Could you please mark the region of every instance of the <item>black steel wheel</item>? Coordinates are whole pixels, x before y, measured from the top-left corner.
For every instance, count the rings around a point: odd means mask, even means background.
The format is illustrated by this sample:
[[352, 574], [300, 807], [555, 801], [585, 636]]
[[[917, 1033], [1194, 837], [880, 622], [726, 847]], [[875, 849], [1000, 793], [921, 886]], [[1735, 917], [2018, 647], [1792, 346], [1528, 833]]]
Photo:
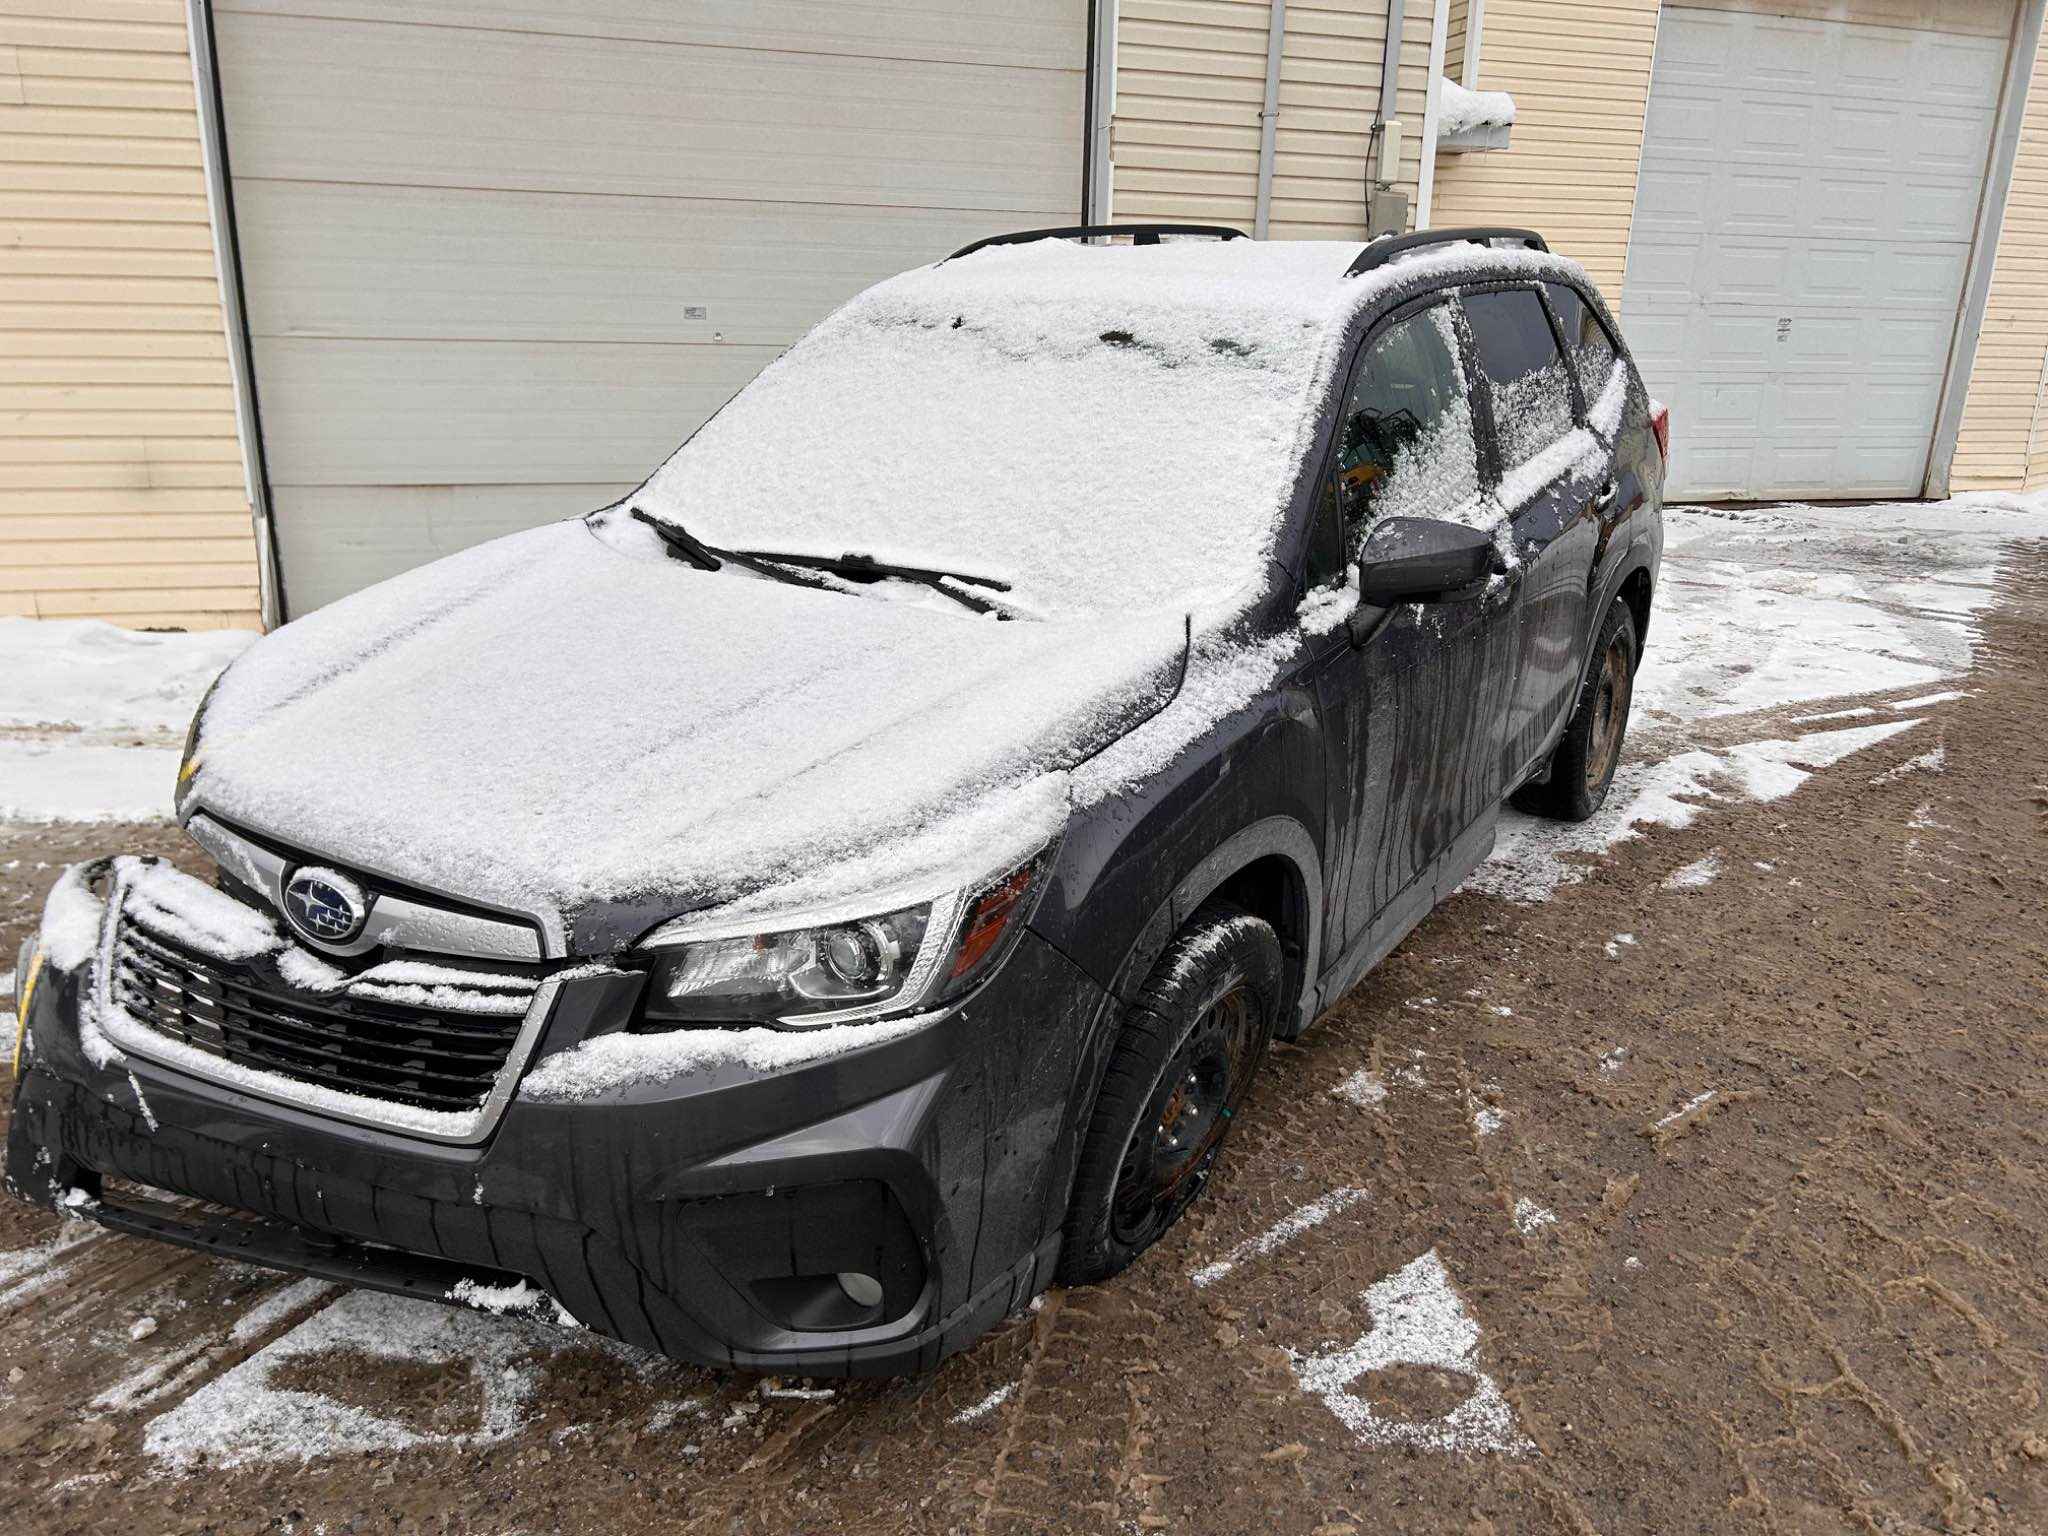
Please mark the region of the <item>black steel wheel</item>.
[[1124, 1018], [1086, 1133], [1067, 1219], [1059, 1276], [1068, 1285], [1098, 1280], [1124, 1269], [1170, 1228], [1204, 1188], [1263, 1058], [1276, 1022], [1282, 971], [1281, 944], [1270, 925], [1224, 902], [1205, 905], [1168, 947]]
[[1517, 809], [1563, 821], [1584, 821], [1597, 812], [1607, 797], [1622, 755], [1640, 652], [1633, 616], [1625, 601], [1616, 600], [1603, 620], [1575, 710], [1541, 780], [1521, 787], [1512, 799]]

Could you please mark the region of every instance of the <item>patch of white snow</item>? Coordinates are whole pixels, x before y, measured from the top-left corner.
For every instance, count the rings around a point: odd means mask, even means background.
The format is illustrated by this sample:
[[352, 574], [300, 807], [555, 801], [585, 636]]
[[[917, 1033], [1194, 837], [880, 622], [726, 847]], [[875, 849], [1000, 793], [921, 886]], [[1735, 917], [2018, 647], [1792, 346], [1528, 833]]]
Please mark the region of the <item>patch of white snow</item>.
[[[1368, 1332], [1344, 1349], [1309, 1357], [1289, 1353], [1295, 1374], [1303, 1390], [1319, 1398], [1363, 1445], [1455, 1454], [1492, 1453], [1519, 1456], [1535, 1450], [1495, 1381], [1478, 1366], [1480, 1327], [1466, 1308], [1436, 1250], [1432, 1250], [1362, 1293], [1373, 1322]], [[1384, 1414], [1365, 1396], [1352, 1393], [1351, 1385], [1372, 1372], [1403, 1366], [1434, 1368], [1463, 1377], [1472, 1384], [1469, 1396], [1442, 1418], [1418, 1421]]]
[[1225, 1278], [1248, 1259], [1269, 1254], [1339, 1213], [1366, 1199], [1366, 1190], [1344, 1186], [1298, 1208], [1266, 1230], [1237, 1244], [1222, 1258], [1200, 1267], [1190, 1275], [1191, 1282], [1197, 1289], [1206, 1288]]

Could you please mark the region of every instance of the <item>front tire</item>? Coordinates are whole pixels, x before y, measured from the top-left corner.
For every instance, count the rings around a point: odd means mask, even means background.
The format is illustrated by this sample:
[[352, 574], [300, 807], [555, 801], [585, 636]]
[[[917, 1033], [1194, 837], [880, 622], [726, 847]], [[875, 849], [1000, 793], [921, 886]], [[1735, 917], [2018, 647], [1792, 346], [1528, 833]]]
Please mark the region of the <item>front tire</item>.
[[1279, 1010], [1284, 958], [1272, 926], [1228, 903], [1212, 900], [1171, 943], [1125, 1014], [1086, 1132], [1065, 1227], [1058, 1277], [1062, 1284], [1089, 1284], [1122, 1271], [1169, 1229], [1204, 1187], [1272, 1036]]
[[1620, 761], [1628, 721], [1639, 654], [1634, 618], [1625, 601], [1617, 599], [1601, 625], [1592, 662], [1572, 717], [1550, 761], [1548, 775], [1542, 782], [1525, 785], [1515, 793], [1512, 803], [1523, 811], [1561, 821], [1578, 822], [1591, 818], [1604, 804]]

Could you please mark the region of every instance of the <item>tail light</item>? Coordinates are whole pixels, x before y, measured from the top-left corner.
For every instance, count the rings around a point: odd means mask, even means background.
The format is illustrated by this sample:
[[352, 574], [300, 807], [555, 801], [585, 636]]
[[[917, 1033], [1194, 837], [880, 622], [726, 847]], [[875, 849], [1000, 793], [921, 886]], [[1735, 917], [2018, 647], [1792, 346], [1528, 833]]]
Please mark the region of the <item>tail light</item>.
[[1650, 424], [1664, 462], [1668, 465], [1670, 456], [1669, 443], [1669, 408], [1661, 402], [1653, 400], [1650, 406]]

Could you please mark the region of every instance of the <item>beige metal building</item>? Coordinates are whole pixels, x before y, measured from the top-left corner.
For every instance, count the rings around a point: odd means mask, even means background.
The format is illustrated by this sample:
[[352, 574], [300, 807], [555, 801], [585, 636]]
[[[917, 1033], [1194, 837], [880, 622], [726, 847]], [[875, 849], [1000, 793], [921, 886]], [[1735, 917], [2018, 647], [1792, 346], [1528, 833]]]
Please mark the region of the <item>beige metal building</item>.
[[[0, 449], [0, 612], [174, 626], [275, 623], [406, 566], [618, 495], [778, 349], [849, 292], [993, 229], [1106, 218], [1224, 221], [1277, 238], [1353, 239], [1397, 225], [1530, 224], [1585, 264], [1618, 307], [1654, 388], [1675, 406], [1679, 491], [1696, 496], [1896, 496], [2048, 485], [2048, 70], [2039, 47], [2044, 0], [959, 0], [859, 7], [789, 0], [703, 11], [620, 0], [325, 0], [315, 14], [281, 0], [0, 0], [0, 361], [8, 400]], [[1515, 121], [1466, 122], [1458, 89], [1509, 92]]]

